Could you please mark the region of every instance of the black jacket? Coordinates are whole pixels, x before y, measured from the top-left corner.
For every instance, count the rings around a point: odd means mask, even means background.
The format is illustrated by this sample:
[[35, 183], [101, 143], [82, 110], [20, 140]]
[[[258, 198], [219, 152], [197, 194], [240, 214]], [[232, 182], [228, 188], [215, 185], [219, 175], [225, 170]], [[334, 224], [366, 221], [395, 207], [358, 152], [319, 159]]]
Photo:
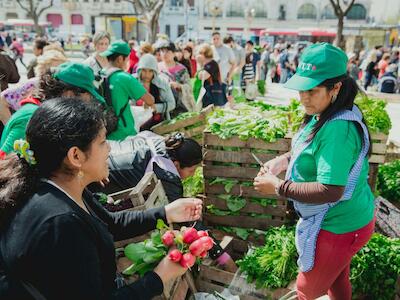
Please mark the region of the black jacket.
[[115, 250], [112, 242], [143, 234], [155, 228], [157, 219], [165, 219], [165, 211], [163, 207], [142, 212], [133, 212], [109, 213], [96, 201], [90, 192], [85, 192], [84, 201], [90, 215], [82, 209], [62, 191], [48, 183], [41, 183], [38, 190], [22, 208], [18, 211], [9, 224], [0, 234], [0, 299], [32, 299], [21, 286], [21, 281], [31, 284], [48, 299], [149, 299], [162, 293], [163, 289], [162, 281], [156, 273], [150, 272], [133, 284], [117, 289], [115, 282], [116, 273]]

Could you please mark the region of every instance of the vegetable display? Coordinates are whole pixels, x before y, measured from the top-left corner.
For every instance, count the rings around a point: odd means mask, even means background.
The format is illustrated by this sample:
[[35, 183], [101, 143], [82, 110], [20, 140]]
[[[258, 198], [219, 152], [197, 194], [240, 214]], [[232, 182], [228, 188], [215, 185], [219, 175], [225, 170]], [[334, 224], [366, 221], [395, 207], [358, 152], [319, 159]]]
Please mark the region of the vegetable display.
[[217, 109], [209, 115], [208, 122], [208, 128], [213, 134], [217, 135], [223, 139], [228, 139], [234, 136], [238, 136], [241, 140], [247, 140], [252, 137], [263, 140], [267, 142], [274, 142], [279, 138], [284, 137], [288, 130], [288, 120], [287, 113], [281, 110], [276, 110], [264, 111], [259, 108], [250, 106], [245, 104], [240, 104], [234, 109], [225, 108], [223, 109]]
[[296, 278], [298, 272], [297, 261], [297, 254], [294, 237], [294, 229], [283, 226], [282, 227], [269, 229], [266, 234], [265, 246], [256, 248], [242, 259], [237, 261], [237, 263], [241, 271], [245, 273], [248, 282], [254, 282], [257, 288], [277, 288], [286, 287], [290, 282]]
[[362, 112], [366, 123], [371, 133], [376, 133], [380, 132], [386, 134], [388, 134], [391, 127], [391, 121], [389, 116], [385, 108], [387, 104], [385, 100], [370, 98], [367, 96], [362, 94], [358, 94], [355, 100], [355, 102]]
[[376, 233], [372, 237], [368, 244], [361, 249], [353, 258], [351, 264], [351, 280], [353, 291], [353, 297], [357, 299], [367, 295], [366, 299], [383, 300], [390, 300], [394, 299], [396, 287], [396, 282], [400, 275], [400, 239], [392, 239]]
[[126, 246], [124, 251], [125, 255], [133, 264], [123, 271], [123, 274], [129, 276], [136, 273], [142, 276], [147, 272], [154, 269], [159, 262], [166, 256], [172, 261], [178, 263], [183, 267], [187, 268], [191, 268], [195, 263], [208, 255], [208, 251], [213, 247], [213, 241], [206, 231], [198, 231], [194, 228], [190, 227], [183, 227], [179, 230], [172, 230], [161, 220], [157, 220], [157, 229], [151, 234], [151, 238], [139, 243], [130, 244]]
[[391, 162], [380, 165], [377, 178], [377, 188], [381, 196], [390, 201], [395, 202], [400, 202], [400, 160], [396, 160]]
[[178, 116], [170, 120], [166, 121], [162, 124], [167, 125], [167, 124], [169, 125], [174, 124], [179, 121], [185, 120], [196, 116], [200, 115], [200, 112], [185, 112], [178, 115]]
[[[353, 258], [351, 264], [351, 273], [350, 278], [352, 286], [354, 299], [364, 298], [382, 300], [390, 300], [394, 299], [396, 287], [396, 282], [400, 275], [400, 239], [394, 239], [375, 233], [370, 240]], [[290, 282], [296, 278], [298, 271], [297, 263], [296, 263], [298, 255], [295, 247], [294, 228], [283, 227], [270, 229], [266, 233], [266, 241], [264, 246], [254, 249], [242, 259], [237, 261], [241, 271], [245, 274], [248, 282], [254, 282], [257, 288], [273, 288], [286, 287]]]

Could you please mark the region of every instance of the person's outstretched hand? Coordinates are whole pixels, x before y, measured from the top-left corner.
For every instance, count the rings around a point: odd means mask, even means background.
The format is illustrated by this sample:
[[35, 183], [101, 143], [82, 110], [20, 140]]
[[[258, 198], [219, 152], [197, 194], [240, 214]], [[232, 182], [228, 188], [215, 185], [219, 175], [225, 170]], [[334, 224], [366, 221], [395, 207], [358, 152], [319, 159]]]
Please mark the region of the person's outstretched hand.
[[172, 202], [165, 206], [166, 216], [168, 223], [178, 223], [194, 221], [198, 220], [201, 216], [202, 210], [202, 200], [195, 198], [182, 198]]

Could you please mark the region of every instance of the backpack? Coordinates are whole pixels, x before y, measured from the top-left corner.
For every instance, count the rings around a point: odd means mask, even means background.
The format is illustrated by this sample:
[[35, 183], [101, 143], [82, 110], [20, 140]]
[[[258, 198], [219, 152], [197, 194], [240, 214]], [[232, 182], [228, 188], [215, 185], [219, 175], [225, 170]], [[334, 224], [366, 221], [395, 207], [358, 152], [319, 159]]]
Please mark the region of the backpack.
[[125, 127], [127, 125], [126, 121], [123, 115], [123, 113], [129, 105], [129, 99], [117, 114], [114, 109], [112, 103], [112, 96], [110, 86], [110, 79], [112, 75], [119, 72], [123, 72], [123, 70], [114, 68], [104, 77], [102, 82], [99, 88], [100, 90], [100, 94], [104, 97], [106, 104], [105, 115], [106, 113], [107, 127], [109, 133], [110, 133], [116, 130], [118, 126], [119, 119], [121, 119]]

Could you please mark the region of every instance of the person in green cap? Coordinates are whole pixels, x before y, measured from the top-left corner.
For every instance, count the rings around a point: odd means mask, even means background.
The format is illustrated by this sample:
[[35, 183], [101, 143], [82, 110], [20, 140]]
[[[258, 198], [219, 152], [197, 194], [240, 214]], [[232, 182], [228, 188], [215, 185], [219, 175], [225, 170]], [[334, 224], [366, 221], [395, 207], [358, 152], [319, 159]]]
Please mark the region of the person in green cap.
[[[266, 195], [275, 193], [292, 201], [299, 218], [296, 228], [296, 245], [299, 255], [298, 263], [300, 270], [297, 280], [297, 288], [298, 300], [315, 299], [326, 294], [332, 299], [351, 300], [352, 292], [349, 276], [352, 257], [368, 242], [374, 230], [375, 219], [374, 214], [374, 197], [368, 184], [368, 156], [371, 151], [369, 133], [360, 111], [353, 101], [359, 90], [355, 81], [346, 74], [347, 56], [343, 51], [327, 43], [319, 43], [307, 47], [302, 54], [295, 75], [285, 83], [285, 87], [299, 91], [300, 100], [306, 112], [303, 125], [292, 141], [292, 151], [267, 162], [254, 180], [255, 189], [261, 193]], [[281, 180], [277, 176], [286, 170], [285, 180]]]
[[155, 111], [154, 98], [139, 82], [139, 81], [130, 74], [124, 71], [128, 68], [129, 56], [131, 50], [128, 44], [123, 41], [114, 41], [106, 51], [100, 54], [101, 56], [106, 57], [109, 62], [110, 67], [106, 70], [106, 77], [102, 84], [102, 88], [107, 104], [113, 107], [117, 121], [117, 129], [107, 135], [107, 139], [112, 140], [123, 140], [129, 136], [133, 136], [137, 134], [135, 127], [135, 121], [132, 115], [130, 107], [130, 101], [142, 100], [146, 106], [152, 107]]
[[43, 101], [57, 97], [78, 97], [85, 101], [90, 101], [94, 98], [98, 103], [105, 104], [104, 98], [98, 94], [93, 83], [95, 78], [92, 70], [89, 66], [79, 63], [66, 62], [59, 66], [54, 73], [50, 71], [42, 75], [39, 80], [39, 87], [37, 91], [33, 93], [35, 95], [20, 101], [21, 108], [13, 114], [6, 124], [0, 140], [0, 159], [5, 157], [9, 153], [13, 151], [14, 141], [25, 137], [25, 131], [28, 123], [34, 113]]

